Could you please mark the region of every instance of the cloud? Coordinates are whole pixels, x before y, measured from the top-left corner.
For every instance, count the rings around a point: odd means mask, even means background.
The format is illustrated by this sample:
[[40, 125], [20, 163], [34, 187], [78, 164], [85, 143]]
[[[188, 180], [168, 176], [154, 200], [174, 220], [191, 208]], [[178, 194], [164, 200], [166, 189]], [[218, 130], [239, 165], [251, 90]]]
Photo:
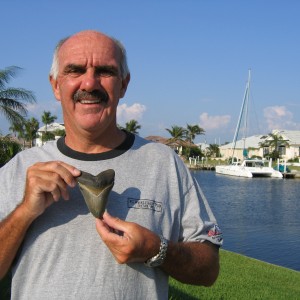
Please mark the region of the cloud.
[[[143, 114], [146, 110], [146, 106], [143, 105], [138, 103], [134, 103], [133, 105], [129, 106], [128, 105], [123, 103], [124, 104], [119, 105], [117, 109], [117, 115], [118, 121], [120, 124], [124, 123], [133, 119], [135, 120], [139, 120], [142, 118]], [[33, 116], [40, 119], [44, 111], [51, 111], [52, 114], [57, 116], [58, 117], [57, 121], [61, 121], [62, 119], [61, 106], [60, 102], [56, 101], [48, 101], [50, 102], [42, 103], [38, 103], [26, 105], [30, 116]]]
[[300, 128], [300, 124], [293, 121], [293, 113], [288, 110], [285, 106], [273, 106], [269, 107], [264, 108], [264, 115], [267, 125], [269, 131], [271, 131], [275, 129], [295, 130], [299, 130]]
[[231, 118], [231, 116], [230, 115], [214, 116], [209, 116], [208, 113], [204, 112], [199, 117], [200, 120], [199, 125], [201, 127], [205, 130], [215, 130], [221, 128], [225, 126], [230, 122]]
[[43, 115], [44, 111], [50, 111], [52, 115], [58, 116], [56, 122], [61, 122], [62, 120], [62, 115], [61, 106], [60, 102], [51, 100], [48, 101], [31, 104], [27, 104], [26, 109], [27, 107], [28, 113], [28, 118], [33, 117], [39, 120], [41, 120], [41, 116]]
[[119, 123], [124, 123], [129, 121], [133, 119], [138, 121], [139, 120], [142, 118], [143, 114], [146, 110], [146, 106], [143, 105], [138, 103], [134, 103], [133, 105], [129, 106], [128, 107], [126, 103], [119, 105], [117, 109], [117, 118]]

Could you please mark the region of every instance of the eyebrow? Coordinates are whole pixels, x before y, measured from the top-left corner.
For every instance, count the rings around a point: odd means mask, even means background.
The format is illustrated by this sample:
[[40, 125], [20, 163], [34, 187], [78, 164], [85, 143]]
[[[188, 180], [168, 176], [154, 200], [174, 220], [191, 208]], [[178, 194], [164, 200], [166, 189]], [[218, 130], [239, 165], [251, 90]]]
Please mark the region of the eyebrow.
[[85, 71], [86, 68], [83, 65], [69, 64], [67, 65], [66, 65], [63, 71], [66, 75], [67, 74], [71, 72], [78, 71]]
[[109, 72], [115, 75], [118, 75], [119, 73], [119, 71], [117, 67], [113, 65], [105, 65], [101, 66], [97, 66], [96, 65], [95, 70], [98, 74], [99, 71], [100, 73], [104, 71], [107, 72]]
[[[110, 72], [115, 75], [118, 75], [119, 71], [117, 67], [113, 65], [102, 65], [100, 66], [96, 66], [95, 69], [96, 73], [106, 72]], [[86, 69], [87, 68], [83, 65], [71, 64], [67, 64], [69, 65], [66, 65], [63, 71], [66, 74], [76, 71], [84, 72]]]

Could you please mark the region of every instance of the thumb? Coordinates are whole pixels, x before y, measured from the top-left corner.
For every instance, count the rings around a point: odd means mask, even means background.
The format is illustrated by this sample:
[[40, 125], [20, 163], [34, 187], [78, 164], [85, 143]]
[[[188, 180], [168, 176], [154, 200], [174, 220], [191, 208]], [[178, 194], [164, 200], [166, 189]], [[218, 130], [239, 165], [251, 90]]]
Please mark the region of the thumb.
[[128, 226], [128, 222], [122, 220], [117, 217], [115, 217], [111, 216], [107, 211], [103, 214], [103, 221], [110, 227], [117, 230], [121, 231], [126, 232], [126, 230]]

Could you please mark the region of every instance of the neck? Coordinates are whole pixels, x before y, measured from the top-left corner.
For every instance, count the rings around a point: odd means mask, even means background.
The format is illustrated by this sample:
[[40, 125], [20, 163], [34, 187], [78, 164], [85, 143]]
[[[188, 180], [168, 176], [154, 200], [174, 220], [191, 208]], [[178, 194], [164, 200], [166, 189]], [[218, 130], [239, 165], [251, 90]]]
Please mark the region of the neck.
[[110, 134], [106, 134], [96, 135], [90, 132], [86, 132], [85, 134], [77, 135], [70, 133], [66, 130], [66, 135], [65, 142], [68, 147], [76, 151], [89, 154], [96, 153], [101, 153], [109, 151], [114, 149], [120, 145], [126, 138], [126, 133], [118, 128], [115, 128], [114, 132], [110, 132]]

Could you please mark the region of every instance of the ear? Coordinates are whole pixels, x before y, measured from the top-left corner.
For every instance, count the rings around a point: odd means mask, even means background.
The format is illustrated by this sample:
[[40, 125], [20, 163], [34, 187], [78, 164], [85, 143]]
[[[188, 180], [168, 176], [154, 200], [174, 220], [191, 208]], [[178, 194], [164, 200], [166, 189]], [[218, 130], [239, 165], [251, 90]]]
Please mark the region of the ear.
[[122, 79], [122, 86], [120, 92], [120, 98], [123, 98], [125, 95], [128, 85], [130, 81], [130, 74], [128, 74], [125, 79]]
[[58, 101], [61, 101], [60, 92], [58, 82], [56, 79], [54, 79], [50, 74], [49, 79], [50, 83], [52, 87], [53, 92], [55, 97]]

